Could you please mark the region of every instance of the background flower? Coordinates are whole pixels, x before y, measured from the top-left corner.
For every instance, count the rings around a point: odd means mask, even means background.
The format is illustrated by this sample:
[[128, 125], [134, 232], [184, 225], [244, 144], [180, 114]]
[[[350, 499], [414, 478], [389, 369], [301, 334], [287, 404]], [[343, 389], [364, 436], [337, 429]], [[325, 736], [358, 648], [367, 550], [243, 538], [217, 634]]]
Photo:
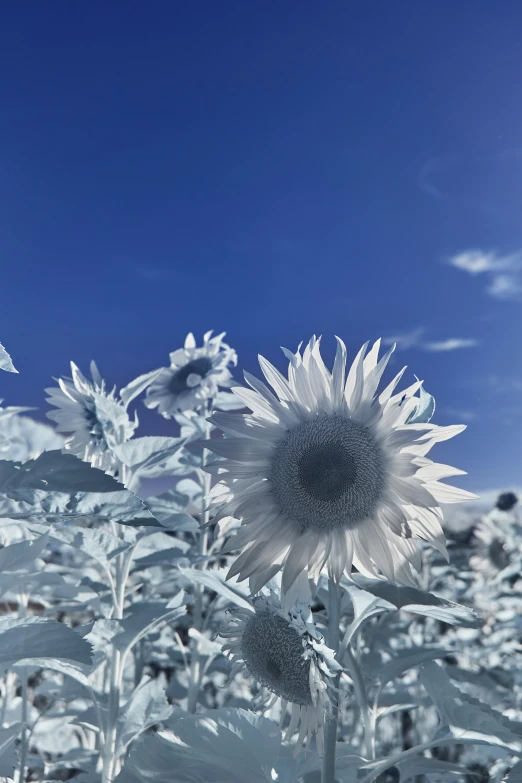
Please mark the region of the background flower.
[[60, 386], [46, 389], [48, 396], [47, 401], [58, 409], [47, 413], [48, 417], [56, 422], [58, 432], [68, 434], [63, 448], [95, 466], [115, 476], [121, 464], [112, 451], [115, 447], [131, 438], [138, 424], [137, 416], [132, 422], [127, 412], [125, 405], [117, 398], [115, 388], [110, 392], [106, 391], [104, 382], [94, 361], [90, 365], [92, 380], [88, 380], [75, 364], [71, 362], [72, 379], [63, 378], [57, 379]]
[[155, 409], [166, 418], [170, 418], [180, 411], [198, 410], [208, 399], [216, 396], [220, 387], [227, 387], [231, 386], [232, 376], [228, 367], [237, 363], [237, 357], [235, 351], [222, 341], [225, 333], [212, 337], [212, 330], [204, 334], [203, 345], [198, 349], [193, 334], [189, 332], [184, 347], [175, 351], [170, 354], [170, 367], [162, 369], [147, 389], [145, 403], [148, 408]]

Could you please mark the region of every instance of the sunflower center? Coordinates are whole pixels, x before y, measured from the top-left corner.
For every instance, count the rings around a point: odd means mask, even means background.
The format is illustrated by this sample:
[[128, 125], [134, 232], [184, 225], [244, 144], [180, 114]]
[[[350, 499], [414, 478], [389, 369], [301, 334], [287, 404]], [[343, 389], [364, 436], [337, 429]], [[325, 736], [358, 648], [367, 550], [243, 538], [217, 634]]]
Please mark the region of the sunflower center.
[[299, 483], [306, 488], [310, 495], [320, 501], [333, 501], [341, 497], [354, 483], [356, 479], [356, 463], [351, 454], [340, 444], [333, 443], [325, 446], [311, 446], [298, 461], [297, 470]]
[[354, 527], [365, 519], [373, 516], [385, 488], [386, 474], [385, 458], [379, 445], [369, 429], [351, 419], [336, 415], [332, 416], [323, 415], [305, 422], [289, 432], [275, 450], [272, 460], [270, 479], [273, 493], [281, 511], [300, 525], [302, 532], [312, 529], [322, 532], [341, 527]]
[[249, 620], [243, 632], [241, 642], [241, 652], [247, 668], [250, 673], [260, 684], [279, 696], [293, 703], [303, 705], [311, 705], [312, 701], [309, 681], [310, 661], [303, 658], [303, 645], [300, 635], [283, 617], [267, 612], [259, 612]]
[[174, 394], [178, 394], [188, 389], [187, 381], [188, 375], [195, 374], [204, 377], [212, 367], [212, 361], [207, 357], [200, 357], [189, 362], [178, 370], [173, 376], [169, 385], [169, 390]]

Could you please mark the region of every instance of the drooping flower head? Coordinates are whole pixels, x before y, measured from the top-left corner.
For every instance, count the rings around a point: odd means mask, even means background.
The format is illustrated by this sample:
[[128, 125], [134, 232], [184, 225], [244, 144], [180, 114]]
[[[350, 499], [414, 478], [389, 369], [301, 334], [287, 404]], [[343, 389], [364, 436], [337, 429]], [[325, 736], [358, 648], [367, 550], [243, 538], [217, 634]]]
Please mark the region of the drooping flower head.
[[517, 496], [511, 492], [505, 492], [498, 497], [495, 507], [487, 514], [482, 517], [473, 529], [473, 553], [469, 560], [471, 567], [486, 579], [490, 579], [508, 566], [519, 547], [519, 541], [520, 529], [515, 508], [518, 501]]
[[192, 333], [188, 334], [183, 348], [170, 353], [170, 367], [162, 369], [147, 389], [145, 405], [151, 409], [156, 408], [160, 414], [166, 418], [172, 418], [177, 412], [200, 409], [208, 399], [215, 397], [220, 387], [230, 387], [233, 378], [228, 367], [237, 363], [237, 357], [235, 351], [222, 341], [225, 333], [212, 337], [212, 330], [204, 335], [203, 346], [198, 348]]
[[327, 648], [321, 636], [317, 633], [315, 638], [309, 634], [306, 625], [298, 615], [284, 615], [274, 593], [269, 596], [259, 596], [253, 600], [253, 610], [241, 609], [233, 610], [234, 617], [220, 635], [229, 639], [222, 649], [229, 654], [232, 665], [232, 674], [244, 671], [260, 685], [260, 694], [254, 706], [268, 709], [280, 698], [282, 706], [280, 728], [283, 727], [287, 707], [291, 707], [291, 719], [285, 737], [288, 741], [299, 727], [299, 735], [296, 746], [297, 753], [305, 740], [310, 743], [311, 737], [315, 734], [319, 755], [322, 755], [325, 714], [331, 711], [332, 707], [328, 694], [328, 679], [340, 668], [333, 658], [333, 652]]
[[56, 422], [58, 432], [68, 435], [63, 448], [111, 475], [117, 475], [120, 463], [113, 453], [114, 447], [130, 439], [138, 425], [137, 417], [133, 422], [129, 417], [125, 405], [117, 397], [114, 389], [110, 392], [106, 391], [105, 384], [94, 361], [90, 365], [92, 380], [87, 379], [75, 364], [71, 362], [72, 379], [64, 378], [58, 379], [59, 387], [49, 388], [45, 390], [48, 395], [47, 401], [58, 409], [47, 413], [48, 417]]
[[443, 478], [464, 473], [460, 470], [433, 462], [425, 457], [434, 444], [460, 433], [466, 426], [441, 427], [412, 418], [420, 404], [416, 394], [423, 382], [419, 381], [398, 394], [393, 394], [405, 367], [379, 395], [377, 389], [393, 348], [378, 361], [379, 340], [367, 354], [368, 343], [360, 350], [346, 377], [346, 348], [339, 338], [333, 370], [330, 374], [321, 357], [319, 340], [313, 337], [302, 354], [283, 350], [290, 362], [287, 378], [261, 356], [260, 367], [273, 390], [246, 372], [245, 377], [251, 389], [237, 387], [232, 390], [252, 411], [251, 415], [215, 413], [210, 420], [225, 432], [226, 438], [206, 440], [206, 447], [223, 458], [206, 468], [223, 480], [215, 499], [222, 507], [215, 519], [232, 515], [242, 520], [241, 528], [227, 549], [243, 549], [228, 574], [254, 578], [254, 592], [282, 567], [283, 591], [287, 589], [304, 568], [314, 579], [327, 563], [331, 578], [338, 583], [344, 571], [349, 575], [353, 563], [366, 576], [382, 575], [394, 582], [412, 583], [411, 567], [420, 568], [420, 558], [415, 539], [423, 539], [447, 556], [439, 502], [452, 503], [475, 497], [470, 493], [439, 482]]

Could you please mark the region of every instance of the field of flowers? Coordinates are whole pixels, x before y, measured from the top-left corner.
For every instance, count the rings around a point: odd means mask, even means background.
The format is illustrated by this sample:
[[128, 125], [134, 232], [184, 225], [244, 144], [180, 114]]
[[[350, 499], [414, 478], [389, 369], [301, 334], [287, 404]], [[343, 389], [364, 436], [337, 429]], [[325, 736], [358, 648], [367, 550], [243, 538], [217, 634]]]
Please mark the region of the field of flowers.
[[[119, 391], [108, 389], [94, 362], [87, 376], [71, 362], [71, 374], [46, 391], [51, 427], [31, 418], [23, 407], [0, 407], [0, 779], [7, 781], [74, 781], [78, 783], [369, 783], [522, 781], [522, 678], [519, 665], [522, 606], [522, 532], [515, 493], [505, 491], [489, 509], [467, 492], [445, 482], [464, 471], [431, 461], [431, 449], [465, 429], [434, 424], [435, 401], [418, 380], [401, 372], [386, 384], [381, 382], [393, 349], [380, 357], [380, 342], [364, 346], [350, 363], [339, 338], [333, 368], [325, 367], [316, 337], [295, 353], [284, 349], [288, 370], [283, 374], [260, 356], [263, 380], [237, 371], [236, 351], [209, 332], [198, 345], [192, 334], [170, 356], [169, 365], [136, 378]], [[164, 437], [139, 433], [138, 408], [144, 404], [166, 419]], [[0, 369], [16, 373], [12, 359], [0, 345]], [[162, 482], [167, 489], [153, 496], [149, 488]]]

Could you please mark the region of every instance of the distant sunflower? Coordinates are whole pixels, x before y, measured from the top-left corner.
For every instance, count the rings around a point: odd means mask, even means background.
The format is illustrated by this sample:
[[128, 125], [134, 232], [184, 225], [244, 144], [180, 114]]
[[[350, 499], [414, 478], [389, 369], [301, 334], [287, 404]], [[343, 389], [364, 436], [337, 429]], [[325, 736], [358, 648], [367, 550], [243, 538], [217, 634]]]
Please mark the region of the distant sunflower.
[[170, 354], [170, 367], [162, 369], [147, 389], [145, 404], [148, 408], [155, 409], [165, 418], [172, 418], [176, 413], [197, 410], [210, 398], [215, 397], [220, 387], [229, 387], [233, 381], [228, 366], [237, 364], [237, 357], [235, 351], [222, 341], [225, 333], [212, 337], [212, 331], [205, 333], [202, 347], [197, 349], [194, 336], [190, 333], [186, 338], [184, 348], [176, 350]]
[[314, 639], [308, 632], [304, 623], [283, 614], [276, 598], [273, 594], [269, 597], [263, 596], [253, 599], [253, 610], [236, 609], [231, 613], [235, 616], [219, 634], [230, 640], [222, 649], [229, 654], [233, 666], [232, 673], [245, 672], [261, 686], [261, 692], [255, 706], [267, 709], [272, 706], [280, 699], [282, 708], [280, 727], [283, 727], [287, 707], [291, 707], [291, 719], [285, 737], [288, 741], [299, 728], [299, 734], [295, 750], [298, 752], [306, 739], [308, 746], [312, 736], [316, 737], [318, 753], [322, 755], [324, 736], [323, 728], [326, 714], [331, 713], [332, 707], [328, 693], [328, 678], [333, 676], [340, 667], [334, 661], [332, 651], [324, 645], [322, 638]]
[[215, 413], [210, 420], [225, 432], [226, 438], [206, 440], [206, 447], [224, 459], [206, 467], [221, 478], [214, 501], [222, 506], [215, 519], [232, 515], [242, 520], [241, 528], [227, 549], [242, 549], [228, 576], [254, 577], [256, 590], [281, 568], [284, 591], [305, 567], [314, 579], [327, 563], [330, 576], [337, 583], [344, 572], [350, 574], [352, 563], [365, 575], [381, 574], [393, 582], [412, 583], [411, 567], [421, 567], [415, 538], [425, 540], [447, 556], [439, 502], [452, 503], [475, 497], [470, 493], [439, 482], [443, 478], [464, 473], [459, 469], [434, 463], [425, 456], [436, 442], [450, 438], [465, 429], [464, 425], [442, 427], [427, 423], [410, 423], [420, 401], [414, 396], [421, 387], [420, 380], [399, 394], [393, 394], [404, 370], [377, 396], [377, 388], [393, 348], [378, 361], [379, 340], [366, 355], [368, 343], [360, 350], [345, 378], [346, 348], [339, 338], [332, 374], [327, 370], [321, 357], [319, 340], [313, 337], [302, 354], [283, 350], [290, 362], [287, 378], [261, 356], [260, 367], [274, 391], [246, 372], [245, 377], [251, 389], [237, 387], [232, 390], [252, 411], [250, 415]]
[[63, 448], [111, 475], [117, 475], [120, 467], [119, 461], [113, 453], [114, 447], [129, 440], [133, 435], [138, 423], [137, 419], [131, 420], [123, 403], [117, 399], [115, 389], [108, 393], [94, 361], [90, 364], [92, 380], [88, 380], [75, 364], [71, 362], [72, 379], [64, 378], [58, 379], [59, 387], [45, 389], [48, 395], [47, 401], [58, 409], [47, 413], [48, 418], [57, 422], [56, 430], [67, 435]]

